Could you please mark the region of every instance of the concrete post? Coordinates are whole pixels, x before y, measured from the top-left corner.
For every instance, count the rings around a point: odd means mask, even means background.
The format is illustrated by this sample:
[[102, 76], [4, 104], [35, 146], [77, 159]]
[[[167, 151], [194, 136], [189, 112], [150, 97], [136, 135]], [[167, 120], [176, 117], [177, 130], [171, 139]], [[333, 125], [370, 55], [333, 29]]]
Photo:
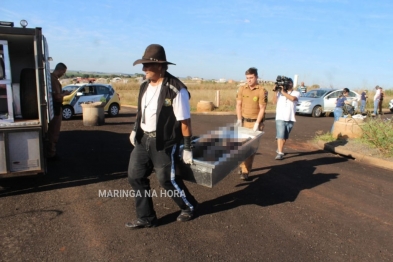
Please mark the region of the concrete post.
[[294, 75], [294, 79], [293, 88], [296, 89], [297, 89], [298, 83], [298, 75], [296, 75], [298, 74]]

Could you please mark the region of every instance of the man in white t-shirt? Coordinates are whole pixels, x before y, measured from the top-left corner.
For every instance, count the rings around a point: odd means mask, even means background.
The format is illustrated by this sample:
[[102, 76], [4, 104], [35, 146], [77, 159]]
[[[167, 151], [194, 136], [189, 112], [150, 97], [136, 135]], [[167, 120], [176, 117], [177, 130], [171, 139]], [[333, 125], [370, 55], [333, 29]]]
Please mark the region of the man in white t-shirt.
[[276, 110], [276, 129], [277, 149], [276, 154], [277, 152], [276, 160], [282, 160], [284, 155], [283, 150], [284, 145], [289, 136], [294, 124], [296, 121], [295, 116], [296, 110], [296, 106], [300, 93], [293, 89], [293, 82], [290, 77], [288, 87], [286, 92], [284, 88], [278, 89], [273, 97], [273, 103], [277, 103]]

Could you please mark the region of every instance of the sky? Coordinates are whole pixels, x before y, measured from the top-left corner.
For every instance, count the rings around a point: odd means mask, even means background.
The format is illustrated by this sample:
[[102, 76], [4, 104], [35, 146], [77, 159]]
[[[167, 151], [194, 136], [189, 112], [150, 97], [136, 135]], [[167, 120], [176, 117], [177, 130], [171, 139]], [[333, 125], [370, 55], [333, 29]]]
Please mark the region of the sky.
[[387, 0], [251, 0], [182, 1], [178, 0], [163, 1], [157, 0], [142, 1], [128, 0], [87, 0], [83, 1], [69, 0], [25, 0], [11, 1], [1, 0], [0, 9], [0, 21], [13, 21], [17, 27], [22, 19], [28, 20], [28, 27], [41, 27], [48, 42], [52, 69], [59, 62], [65, 63], [69, 70], [94, 71], [110, 73], [119, 72], [128, 74], [143, 73], [141, 65], [132, 66], [134, 61], [141, 58], [147, 46], [151, 44], [161, 44], [165, 49], [168, 61], [177, 64], [169, 66], [169, 72], [178, 77], [197, 77], [209, 79], [245, 80], [245, 71], [251, 67], [257, 67], [260, 79], [275, 80], [278, 74], [293, 78], [298, 74], [298, 81], [304, 81], [307, 86], [315, 84], [325, 87], [360, 89], [373, 89], [377, 84], [387, 89], [392, 89], [393, 65], [393, 1]]

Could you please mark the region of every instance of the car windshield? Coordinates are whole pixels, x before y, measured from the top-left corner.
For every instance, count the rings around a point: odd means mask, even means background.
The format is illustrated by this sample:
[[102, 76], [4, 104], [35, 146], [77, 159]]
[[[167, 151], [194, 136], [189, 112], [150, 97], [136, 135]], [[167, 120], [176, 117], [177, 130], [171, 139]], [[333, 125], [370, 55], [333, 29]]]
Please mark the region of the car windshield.
[[308, 92], [304, 95], [304, 97], [313, 98], [319, 98], [323, 96], [323, 95], [327, 93], [327, 91], [325, 90], [312, 90]]
[[79, 86], [73, 85], [69, 85], [62, 88], [63, 91], [68, 91], [72, 92], [79, 88]]

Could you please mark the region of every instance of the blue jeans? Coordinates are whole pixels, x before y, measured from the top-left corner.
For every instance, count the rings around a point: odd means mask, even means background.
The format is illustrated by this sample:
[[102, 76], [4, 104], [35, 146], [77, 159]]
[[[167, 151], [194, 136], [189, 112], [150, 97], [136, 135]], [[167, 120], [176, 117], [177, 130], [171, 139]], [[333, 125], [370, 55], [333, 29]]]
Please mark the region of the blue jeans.
[[374, 112], [373, 112], [376, 116], [378, 112], [378, 108], [379, 102], [381, 100], [378, 99], [374, 101]]
[[290, 121], [276, 120], [276, 138], [278, 139], [282, 139], [286, 140], [289, 138], [289, 134], [291, 131], [293, 127], [294, 123], [293, 121]]
[[361, 100], [361, 105], [360, 109], [361, 113], [364, 113], [365, 112], [366, 100]]
[[[335, 122], [339, 120], [339, 118], [343, 116], [343, 108], [341, 107], [336, 107], [334, 110], [334, 121]], [[331, 133], [333, 133], [334, 125], [334, 123], [333, 123], [331, 130]]]

